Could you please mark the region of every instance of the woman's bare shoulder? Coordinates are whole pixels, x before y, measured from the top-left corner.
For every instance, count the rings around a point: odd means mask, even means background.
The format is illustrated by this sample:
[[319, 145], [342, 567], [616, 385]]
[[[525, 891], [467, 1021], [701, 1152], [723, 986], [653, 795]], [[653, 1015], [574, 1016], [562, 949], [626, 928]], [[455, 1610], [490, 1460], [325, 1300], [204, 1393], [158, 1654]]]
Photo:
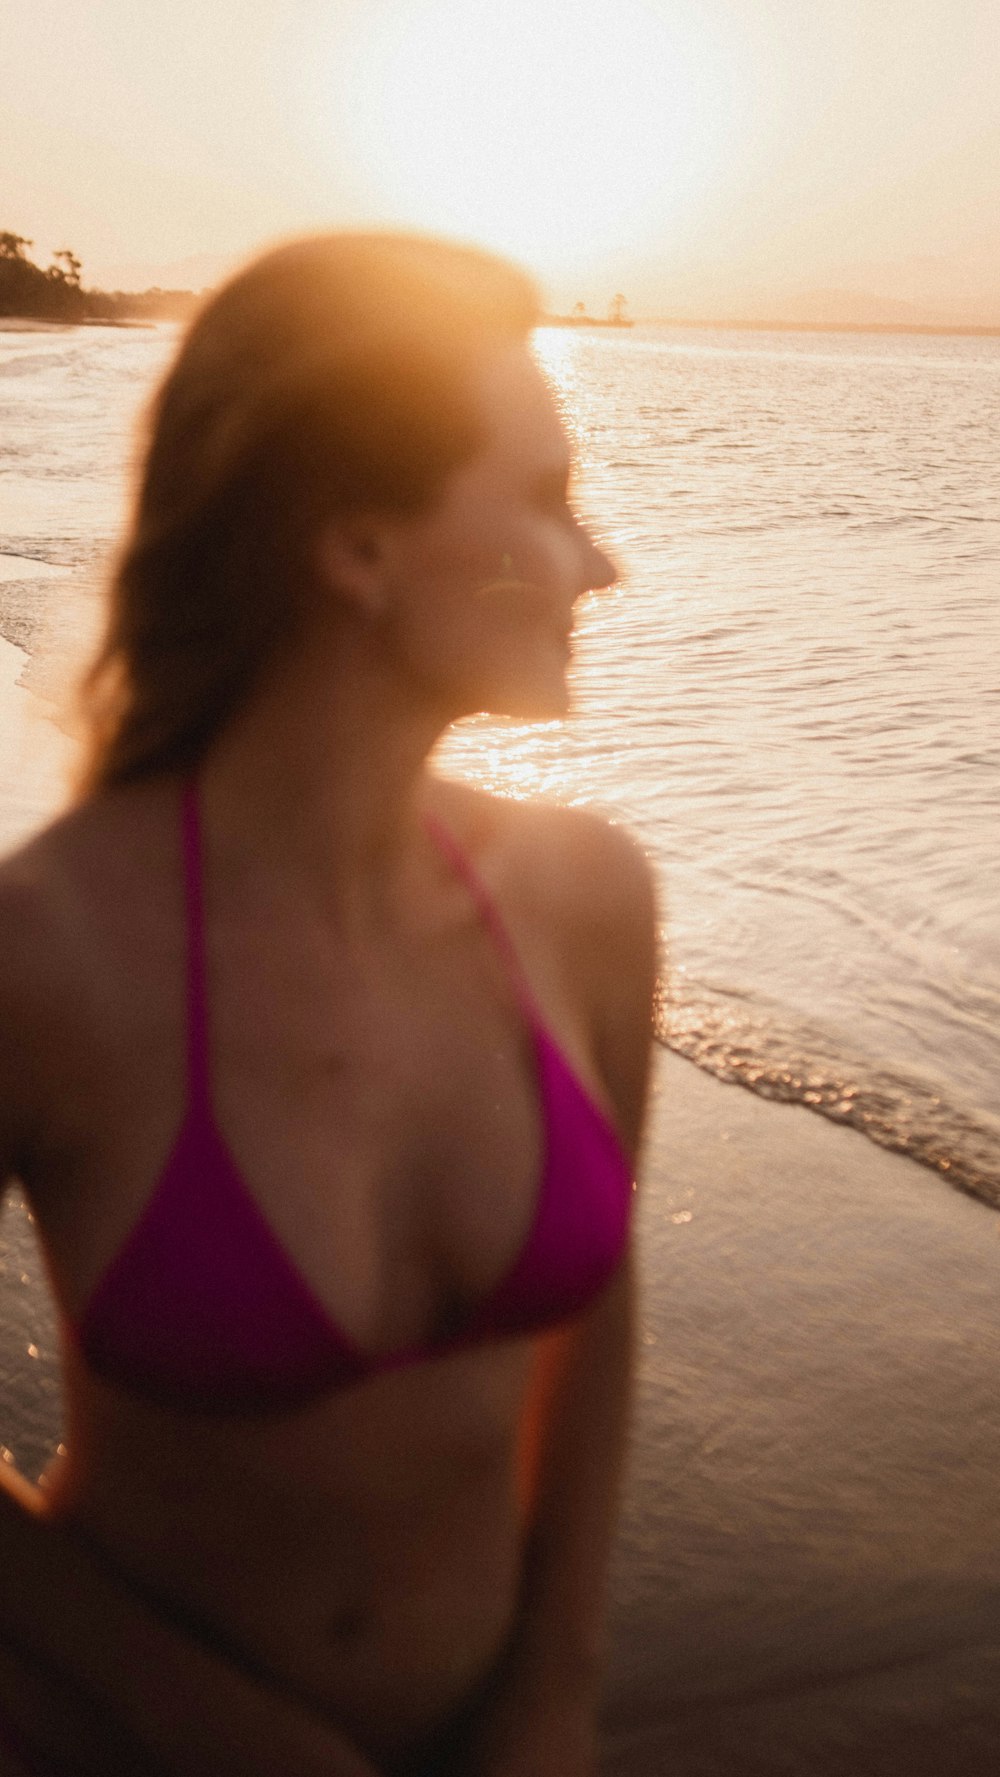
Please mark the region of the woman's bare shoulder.
[[70, 807], [0, 861], [0, 954], [11, 967], [19, 953], [27, 946], [35, 969], [63, 966], [82, 946], [81, 922], [85, 922], [90, 902], [116, 887], [124, 842], [130, 831], [129, 806], [117, 798], [99, 797]]
[[66, 939], [73, 925], [65, 919], [70, 885], [61, 833], [64, 821], [60, 819], [0, 860], [0, 992], [3, 1012], [10, 1009], [10, 996], [22, 990], [27, 983], [40, 984], [66, 961]]
[[140, 873], [172, 859], [176, 846], [172, 809], [173, 785], [159, 782], [99, 794], [70, 806], [20, 847], [0, 860], [0, 894], [12, 913], [62, 926], [71, 944], [78, 922], [91, 906], [105, 904]]
[[107, 931], [124, 908], [137, 901], [136, 849], [136, 831], [155, 830], [155, 821], [143, 817], [135, 800], [97, 798], [69, 809], [0, 861], [0, 1167], [9, 1169], [12, 1125], [23, 1133], [24, 1119], [43, 1114], [56, 1056], [89, 1038], [107, 964]]
[[465, 784], [444, 780], [439, 782], [442, 812], [450, 817], [475, 856], [518, 908], [558, 919], [560, 926], [598, 943], [610, 933], [649, 927], [655, 918], [655, 888], [653, 872], [641, 844], [624, 825], [595, 810], [555, 803], [544, 799], [518, 799], [496, 795]]
[[633, 1155], [638, 1148], [647, 1088], [657, 964], [657, 899], [654, 875], [642, 847], [628, 829], [592, 810], [490, 796], [463, 786], [448, 811], [507, 916], [524, 960], [534, 957], [543, 970], [548, 961], [586, 1030], [593, 1061], [615, 1110], [618, 1127]]
[[81, 808], [63, 814], [0, 861], [0, 1010], [5, 1016], [17, 1010], [22, 1016], [52, 988], [67, 997], [77, 984], [77, 971], [87, 952], [88, 859], [93, 851], [91, 811]]

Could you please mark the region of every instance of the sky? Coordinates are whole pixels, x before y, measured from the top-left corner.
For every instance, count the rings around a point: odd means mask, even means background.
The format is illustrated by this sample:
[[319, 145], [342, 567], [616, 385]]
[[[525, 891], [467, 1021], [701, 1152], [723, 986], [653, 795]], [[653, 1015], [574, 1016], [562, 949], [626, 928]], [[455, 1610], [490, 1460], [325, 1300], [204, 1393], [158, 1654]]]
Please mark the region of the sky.
[[554, 309], [582, 300], [597, 313], [621, 290], [635, 316], [940, 321], [1000, 325], [1000, 19], [996, 0], [179, 0], [145, 11], [132, 0], [0, 0], [0, 226], [34, 240], [36, 260], [69, 246], [84, 260], [84, 283], [104, 287], [204, 287], [259, 247], [305, 229], [360, 225], [425, 227], [494, 245], [532, 267]]

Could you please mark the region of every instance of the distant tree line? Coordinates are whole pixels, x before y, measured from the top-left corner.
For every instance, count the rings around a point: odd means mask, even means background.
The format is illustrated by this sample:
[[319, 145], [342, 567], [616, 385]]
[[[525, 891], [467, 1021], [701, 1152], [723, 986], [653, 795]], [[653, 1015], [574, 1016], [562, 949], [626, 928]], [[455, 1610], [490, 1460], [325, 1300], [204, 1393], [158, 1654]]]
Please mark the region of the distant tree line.
[[105, 292], [83, 288], [81, 262], [69, 248], [53, 253], [51, 264], [43, 270], [27, 254], [33, 242], [12, 232], [0, 231], [0, 316], [67, 322], [176, 319], [188, 315], [199, 299], [191, 291], [166, 291], [156, 288], [141, 292]]

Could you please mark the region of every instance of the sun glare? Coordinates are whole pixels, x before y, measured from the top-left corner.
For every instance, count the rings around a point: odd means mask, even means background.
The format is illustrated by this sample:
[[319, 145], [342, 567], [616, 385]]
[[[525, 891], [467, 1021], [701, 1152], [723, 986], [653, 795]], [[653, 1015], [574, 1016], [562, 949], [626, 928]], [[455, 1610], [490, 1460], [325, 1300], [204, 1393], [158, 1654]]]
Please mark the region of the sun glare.
[[732, 132], [733, 99], [718, 50], [693, 17], [682, 31], [674, 8], [669, 25], [648, 0], [514, 0], [472, 5], [469, 0], [386, 0], [366, 7], [354, 39], [337, 43], [335, 65], [311, 67], [307, 124], [316, 150], [331, 155], [335, 136], [342, 154], [345, 133], [379, 213], [392, 221], [469, 236], [526, 260], [544, 274], [556, 275], [648, 242], [698, 201]]

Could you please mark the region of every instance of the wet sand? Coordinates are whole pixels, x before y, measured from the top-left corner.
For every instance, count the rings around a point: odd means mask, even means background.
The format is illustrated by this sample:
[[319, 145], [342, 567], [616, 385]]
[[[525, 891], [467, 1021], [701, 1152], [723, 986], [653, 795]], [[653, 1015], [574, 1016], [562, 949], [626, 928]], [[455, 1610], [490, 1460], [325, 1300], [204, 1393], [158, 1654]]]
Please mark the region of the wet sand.
[[1000, 1767], [1000, 1217], [922, 1168], [798, 1107], [776, 1106], [663, 1054], [658, 1069], [640, 1236], [645, 1282], [636, 1438], [616, 1559], [606, 1777], [874, 1777], [984, 1777]]

